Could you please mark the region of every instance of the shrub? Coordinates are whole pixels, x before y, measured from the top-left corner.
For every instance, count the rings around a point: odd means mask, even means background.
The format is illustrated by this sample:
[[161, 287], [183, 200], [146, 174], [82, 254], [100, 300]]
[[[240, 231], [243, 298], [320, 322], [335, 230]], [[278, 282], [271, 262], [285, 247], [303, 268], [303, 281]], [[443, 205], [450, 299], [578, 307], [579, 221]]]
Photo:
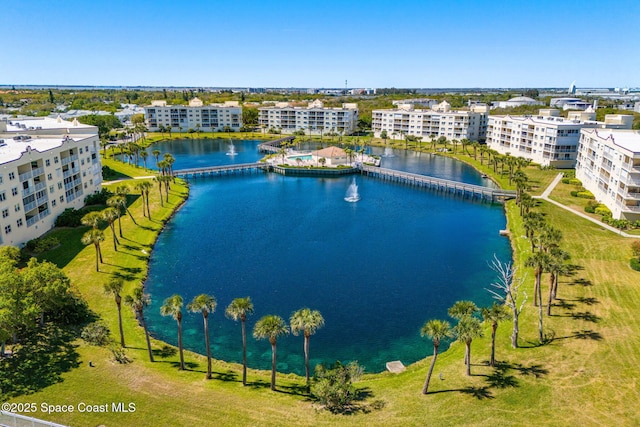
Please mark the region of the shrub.
[[636, 258], [631, 258], [630, 261], [630, 266], [633, 270], [638, 271], [640, 271], [640, 260], [639, 260]]
[[577, 192], [577, 197], [589, 199], [595, 199], [595, 197], [591, 192], [587, 190], [585, 190]]
[[79, 227], [81, 224], [81, 219], [84, 214], [81, 210], [77, 210], [73, 208], [67, 208], [56, 218], [55, 225], [58, 227]]
[[358, 394], [353, 382], [358, 380], [364, 371], [357, 362], [351, 362], [345, 366], [338, 361], [331, 368], [327, 368], [323, 365], [316, 366], [313, 384], [311, 388], [311, 392], [317, 402], [325, 406], [325, 408], [334, 413], [348, 412], [353, 402], [358, 398]]
[[640, 258], [640, 240], [636, 240], [631, 243], [631, 248], [633, 256], [637, 258]]
[[88, 195], [84, 198], [85, 205], [106, 205], [107, 199], [115, 194], [105, 188], [103, 188], [100, 192]]
[[102, 166], [102, 175], [103, 179], [108, 180], [114, 179], [115, 178], [119, 176], [119, 174], [107, 166]]
[[38, 238], [28, 241], [26, 245], [26, 249], [31, 252], [37, 254], [45, 252], [59, 245], [60, 241], [54, 237], [50, 236], [43, 238]]
[[588, 213], [593, 213], [591, 214], [595, 213], [595, 207], [588, 205], [586, 207], [585, 205], [584, 211]]
[[595, 213], [599, 215], [606, 216], [610, 216], [613, 214], [612, 213], [609, 208], [608, 209], [605, 205], [599, 204], [595, 209]]
[[84, 327], [81, 334], [81, 338], [89, 344], [99, 346], [103, 346], [109, 343], [110, 339], [110, 331], [106, 324], [99, 322], [93, 322]]
[[126, 352], [124, 348], [116, 347], [111, 347], [110, 350], [112, 354], [114, 361], [115, 361], [121, 364], [128, 364], [132, 362], [132, 361], [126, 354]]
[[576, 189], [575, 191], [571, 191], [570, 194], [570, 195], [574, 197], [578, 197], [578, 192]]
[[579, 180], [575, 178], [570, 177], [566, 177], [562, 179], [562, 181], [564, 184], [568, 184], [572, 185], [581, 186], [582, 184], [583, 183]]

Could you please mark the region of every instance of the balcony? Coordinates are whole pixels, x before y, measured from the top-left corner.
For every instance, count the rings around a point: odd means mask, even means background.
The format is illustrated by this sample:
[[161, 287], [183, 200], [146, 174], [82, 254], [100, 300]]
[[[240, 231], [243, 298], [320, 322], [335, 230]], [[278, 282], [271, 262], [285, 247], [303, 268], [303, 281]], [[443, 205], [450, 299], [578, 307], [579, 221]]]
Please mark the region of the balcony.
[[77, 155], [72, 155], [61, 159], [61, 163], [63, 166], [68, 164], [73, 161], [78, 160], [78, 155], [76, 154]]
[[34, 209], [38, 206], [36, 202], [37, 201], [34, 201], [30, 203], [24, 205], [24, 212], [28, 212]]
[[35, 215], [32, 217], [28, 218], [26, 222], [27, 226], [28, 227], [32, 225], [39, 220], [39, 215]]
[[22, 172], [19, 176], [19, 181], [22, 182], [23, 182], [29, 179], [33, 176], [31, 171], [23, 173]]

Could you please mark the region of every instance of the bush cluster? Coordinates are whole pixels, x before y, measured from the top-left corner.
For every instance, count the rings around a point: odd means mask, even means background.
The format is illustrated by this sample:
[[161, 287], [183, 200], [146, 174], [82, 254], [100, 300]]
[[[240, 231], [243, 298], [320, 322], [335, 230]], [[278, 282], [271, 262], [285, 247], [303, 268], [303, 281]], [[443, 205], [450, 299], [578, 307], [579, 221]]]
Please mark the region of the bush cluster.
[[59, 245], [60, 241], [56, 238], [51, 236], [49, 237], [37, 238], [27, 242], [26, 247], [27, 250], [32, 253], [37, 254], [45, 252]]
[[100, 192], [88, 195], [84, 198], [85, 205], [106, 205], [107, 201], [110, 197], [115, 194], [105, 188], [103, 188]]
[[77, 210], [73, 208], [67, 208], [56, 218], [55, 225], [57, 227], [79, 227], [81, 224], [81, 219], [85, 213], [81, 210]]
[[582, 182], [579, 180], [575, 178], [572, 178], [566, 177], [562, 179], [562, 181], [564, 184], [568, 184], [578, 186], [582, 186]]
[[631, 258], [630, 261], [630, 266], [633, 270], [638, 271], [640, 271], [640, 260], [639, 260], [636, 258]]
[[109, 343], [110, 339], [110, 331], [107, 325], [101, 322], [93, 322], [84, 327], [81, 334], [81, 338], [89, 344], [99, 346], [103, 346]]

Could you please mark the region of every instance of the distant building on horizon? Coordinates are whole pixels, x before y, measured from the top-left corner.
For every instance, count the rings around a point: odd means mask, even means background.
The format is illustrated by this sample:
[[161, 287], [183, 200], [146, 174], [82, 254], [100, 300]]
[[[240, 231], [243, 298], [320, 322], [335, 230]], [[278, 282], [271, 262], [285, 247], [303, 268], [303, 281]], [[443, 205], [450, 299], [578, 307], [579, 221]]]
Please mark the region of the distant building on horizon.
[[498, 108], [510, 108], [522, 106], [539, 105], [544, 105], [544, 103], [536, 100], [529, 97], [524, 96], [515, 97], [510, 99], [506, 101], [501, 101], [493, 102], [491, 106]]
[[41, 117], [4, 120], [0, 122], [0, 208], [2, 214], [0, 221], [0, 244], [22, 247], [30, 240], [37, 238], [54, 227], [56, 218], [67, 208], [79, 209], [84, 206], [84, 198], [88, 195], [101, 191], [102, 171], [99, 153], [100, 146], [97, 127], [81, 124], [76, 120], [70, 122], [57, 118]]
[[167, 101], [152, 101], [151, 105], [144, 107], [145, 122], [148, 129], [153, 132], [170, 128], [172, 132], [186, 132], [190, 131], [217, 132], [228, 130], [235, 132], [239, 131], [242, 126], [242, 108], [237, 101], [227, 101], [223, 104], [212, 104], [206, 105], [198, 98], [193, 98], [188, 106], [180, 105], [167, 105]]
[[259, 124], [266, 129], [273, 129], [283, 133], [288, 134], [301, 130], [316, 135], [321, 133], [334, 132], [350, 135], [356, 131], [359, 117], [358, 105], [354, 103], [345, 103], [340, 107], [325, 107], [323, 102], [317, 99], [305, 106], [294, 106], [287, 102], [279, 102], [272, 106], [258, 108], [259, 114]]
[[412, 103], [398, 104], [396, 109], [372, 110], [372, 130], [375, 136], [379, 138], [384, 131], [390, 139], [403, 139], [407, 135], [422, 137], [425, 141], [432, 136], [435, 138], [444, 137], [450, 140], [468, 139], [474, 141], [483, 141], [485, 137], [489, 114], [489, 107], [484, 104], [474, 105], [468, 110], [451, 110], [451, 106], [446, 100], [428, 109], [416, 109]]
[[599, 128], [632, 129], [633, 115], [606, 115], [604, 123], [595, 121], [595, 111], [580, 111], [570, 112], [568, 118], [559, 117], [559, 111], [554, 109], [541, 109], [537, 116], [490, 116], [488, 126], [486, 143], [489, 148], [495, 150], [499, 153], [529, 159], [543, 166], [553, 166], [559, 168], [571, 168], [575, 165], [581, 128]]

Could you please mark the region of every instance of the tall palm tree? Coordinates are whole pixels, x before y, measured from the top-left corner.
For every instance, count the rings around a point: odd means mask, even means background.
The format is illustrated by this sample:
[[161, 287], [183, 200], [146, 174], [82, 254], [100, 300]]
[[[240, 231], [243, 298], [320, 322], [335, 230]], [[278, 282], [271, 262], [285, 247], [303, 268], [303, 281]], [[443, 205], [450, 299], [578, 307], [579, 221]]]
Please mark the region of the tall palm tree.
[[123, 238], [122, 228], [121, 224], [122, 206], [126, 206], [126, 198], [123, 196], [115, 195], [107, 199], [107, 205], [114, 208], [116, 210], [118, 222], [119, 230], [119, 237]]
[[180, 361], [180, 370], [185, 370], [182, 339], [182, 312], [183, 300], [181, 296], [177, 294], [174, 294], [166, 299], [160, 309], [160, 314], [163, 316], [171, 316], [177, 322], [178, 330], [178, 342]]
[[140, 156], [143, 160], [144, 168], [147, 169], [147, 167], [146, 160], [147, 162], [148, 152], [145, 150], [143, 150], [139, 152]]
[[534, 301], [534, 306], [538, 306], [539, 310], [539, 340], [542, 344], [544, 340], [543, 323], [543, 310], [542, 303], [541, 280], [542, 274], [549, 269], [550, 262], [550, 258], [547, 253], [538, 251], [534, 253], [526, 259], [525, 265], [534, 268], [535, 281], [534, 292], [535, 296]]
[[551, 307], [552, 303], [556, 298], [559, 276], [569, 272], [569, 268], [566, 263], [570, 258], [570, 254], [558, 247], [552, 247], [549, 252], [549, 260], [548, 271], [550, 274], [549, 295], [547, 309], [547, 315], [551, 316]]
[[302, 332], [304, 337], [304, 344], [305, 366], [307, 391], [310, 391], [309, 349], [310, 336], [314, 334], [319, 329], [324, 325], [324, 319], [318, 310], [312, 310], [308, 308], [303, 308], [293, 313], [290, 318], [291, 332], [297, 336], [299, 332]]
[[162, 175], [159, 175], [155, 177], [154, 176], [153, 181], [158, 183], [158, 186], [160, 194], [160, 200], [161, 206], [164, 206], [163, 198], [162, 193]]
[[211, 356], [209, 335], [208, 328], [208, 316], [215, 311], [217, 304], [214, 296], [205, 294], [201, 294], [193, 298], [187, 306], [188, 310], [195, 313], [200, 312], [203, 316], [205, 340], [205, 344], [207, 353], [207, 380], [212, 378]]
[[246, 318], [254, 312], [254, 307], [249, 296], [243, 298], [235, 298], [225, 310], [225, 315], [235, 321], [241, 320], [243, 352], [243, 386], [246, 386], [246, 373], [247, 369], [246, 346]]
[[454, 303], [454, 305], [448, 309], [448, 315], [458, 320], [459, 320], [465, 317], [469, 317], [475, 314], [478, 310], [478, 308], [474, 302], [466, 300], [462, 300]]
[[104, 292], [109, 295], [113, 295], [114, 297], [118, 312], [120, 339], [121, 347], [126, 348], [125, 343], [121, 311], [122, 298], [120, 294], [123, 289], [123, 280], [120, 278], [112, 277], [108, 283], [104, 284]]
[[454, 328], [457, 338], [461, 341], [465, 343], [466, 349], [465, 353], [466, 375], [470, 377], [471, 373], [470, 369], [471, 363], [471, 344], [473, 339], [483, 337], [483, 332], [480, 320], [475, 317], [467, 316], [469, 317], [463, 317]]
[[149, 335], [144, 316], [144, 310], [151, 302], [150, 296], [144, 292], [142, 285], [141, 285], [133, 289], [133, 294], [125, 296], [125, 304], [131, 307], [134, 311], [138, 320], [142, 326], [145, 333], [146, 341], [150, 362], [154, 362], [154, 359]]
[[254, 338], [259, 339], [267, 338], [271, 344], [272, 350], [272, 359], [271, 390], [275, 391], [276, 383], [276, 372], [277, 350], [276, 346], [278, 337], [288, 334], [289, 330], [284, 320], [280, 316], [274, 315], [266, 315], [256, 322], [253, 332]]
[[95, 248], [96, 254], [96, 271], [99, 271], [99, 263], [103, 262], [100, 245], [101, 242], [105, 240], [104, 234], [102, 230], [96, 229], [90, 229], [81, 237], [81, 242], [85, 245], [93, 244]]
[[117, 251], [117, 246], [119, 242], [116, 235], [115, 226], [115, 220], [119, 218], [119, 213], [116, 208], [112, 207], [108, 207], [101, 212], [103, 218], [108, 224], [112, 232], [114, 245], [114, 250]]
[[160, 150], [156, 150], [158, 149], [152, 151], [152, 155], [156, 160], [156, 164], [158, 167], [159, 159], [159, 155], [161, 154]]
[[490, 366], [495, 367], [495, 339], [498, 326], [499, 322], [509, 319], [511, 317], [505, 306], [501, 304], [494, 302], [491, 307], [486, 307], [481, 309], [481, 313], [483, 318], [485, 322], [490, 323], [492, 328], [491, 341], [491, 347]]
[[90, 226], [94, 229], [98, 229], [100, 225], [103, 221], [103, 218], [101, 213], [96, 211], [92, 211], [84, 215], [81, 219], [81, 223], [86, 226]]
[[143, 181], [141, 184], [141, 188], [144, 195], [144, 198], [147, 210], [147, 215], [150, 220], [151, 216], [149, 202], [149, 196], [150, 190], [153, 185], [150, 181]]
[[142, 199], [142, 203], [143, 217], [146, 217], [146, 210], [145, 195], [143, 183], [142, 181], [135, 183], [134, 190], [139, 191]]
[[123, 197], [120, 201], [121, 205], [121, 208], [129, 215], [133, 222], [133, 223], [137, 225], [137, 224], [134, 218], [131, 213], [128, 209], [127, 202], [127, 195], [131, 192], [130, 188], [126, 185], [120, 185], [118, 186], [117, 186], [115, 191], [117, 195]]
[[422, 394], [427, 394], [430, 381], [436, 361], [440, 344], [442, 339], [453, 337], [453, 331], [450, 326], [449, 322], [435, 319], [425, 323], [421, 330], [421, 336], [426, 336], [432, 340], [433, 344], [433, 358], [424, 384], [422, 390]]

